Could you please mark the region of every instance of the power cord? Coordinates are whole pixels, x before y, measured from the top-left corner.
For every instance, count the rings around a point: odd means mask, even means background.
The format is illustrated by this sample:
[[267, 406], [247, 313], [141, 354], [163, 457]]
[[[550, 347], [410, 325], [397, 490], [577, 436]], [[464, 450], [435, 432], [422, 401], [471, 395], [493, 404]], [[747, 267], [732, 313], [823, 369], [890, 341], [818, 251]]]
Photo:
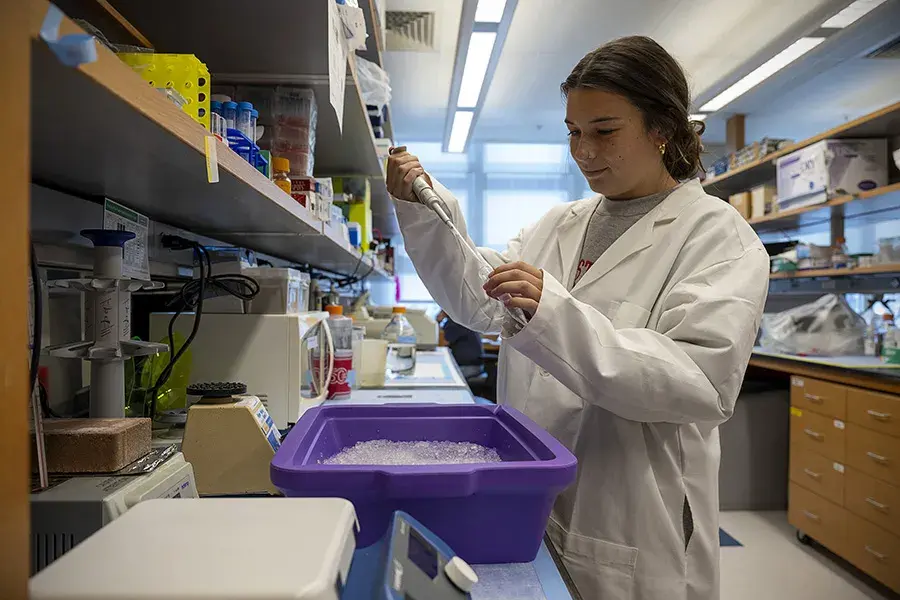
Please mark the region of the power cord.
[[[149, 415], [152, 419], [156, 411], [156, 404], [160, 389], [170, 378], [175, 365], [188, 349], [198, 333], [203, 312], [204, 298], [210, 290], [218, 290], [243, 300], [251, 300], [260, 292], [259, 284], [254, 278], [241, 274], [232, 274], [212, 275], [211, 259], [205, 247], [194, 241], [175, 235], [163, 235], [161, 240], [162, 246], [174, 250], [193, 249], [199, 266], [199, 277], [186, 283], [182, 288], [178, 296], [171, 301], [170, 305], [179, 304], [168, 325], [168, 340], [170, 348], [169, 361], [157, 379], [150, 392]], [[174, 328], [176, 320], [186, 310], [193, 310], [195, 316], [191, 332], [177, 352], [173, 352], [174, 340]]]

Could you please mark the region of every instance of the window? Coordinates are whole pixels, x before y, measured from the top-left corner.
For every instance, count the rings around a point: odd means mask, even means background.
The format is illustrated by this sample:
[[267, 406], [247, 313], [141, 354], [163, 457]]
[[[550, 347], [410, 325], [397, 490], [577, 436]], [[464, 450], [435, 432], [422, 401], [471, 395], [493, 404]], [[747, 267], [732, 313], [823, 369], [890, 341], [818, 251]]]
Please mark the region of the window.
[[488, 173], [545, 173], [566, 174], [569, 153], [567, 147], [561, 144], [484, 144], [484, 170]]
[[522, 228], [537, 221], [553, 207], [568, 200], [567, 193], [562, 190], [525, 190], [519, 191], [497, 190], [488, 190], [485, 195], [484, 224], [485, 237], [484, 244], [500, 250], [505, 248], [508, 241], [517, 235]]

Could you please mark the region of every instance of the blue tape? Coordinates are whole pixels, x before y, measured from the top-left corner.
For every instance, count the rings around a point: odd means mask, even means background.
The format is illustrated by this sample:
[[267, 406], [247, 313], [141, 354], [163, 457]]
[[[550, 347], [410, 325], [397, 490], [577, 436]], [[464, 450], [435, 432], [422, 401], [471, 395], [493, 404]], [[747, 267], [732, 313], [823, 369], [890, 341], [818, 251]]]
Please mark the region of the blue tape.
[[87, 63], [96, 62], [97, 56], [96, 43], [92, 35], [84, 34], [72, 34], [59, 37], [59, 28], [64, 15], [58, 7], [51, 3], [43, 21], [40, 31], [40, 36], [63, 64], [67, 66], [74, 67]]

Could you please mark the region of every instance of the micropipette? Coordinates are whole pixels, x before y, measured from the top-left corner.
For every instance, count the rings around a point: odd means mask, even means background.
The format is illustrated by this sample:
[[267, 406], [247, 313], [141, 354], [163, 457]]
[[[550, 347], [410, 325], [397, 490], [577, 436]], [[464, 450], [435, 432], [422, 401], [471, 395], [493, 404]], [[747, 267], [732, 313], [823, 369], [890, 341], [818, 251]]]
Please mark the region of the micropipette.
[[[412, 184], [413, 192], [420, 203], [430, 208], [449, 229], [463, 249], [471, 254], [479, 264], [479, 276], [482, 280], [487, 281], [494, 269], [479, 252], [470, 246], [466, 239], [460, 232], [444, 209], [445, 205], [439, 196], [429, 184], [424, 175], [423, 175], [416, 178]], [[505, 306], [506, 302], [511, 298], [510, 294], [505, 294], [498, 299], [503, 304], [508, 315], [521, 326], [525, 326], [528, 322], [522, 309]], [[402, 152], [406, 150], [405, 146], [390, 149], [389, 153]]]

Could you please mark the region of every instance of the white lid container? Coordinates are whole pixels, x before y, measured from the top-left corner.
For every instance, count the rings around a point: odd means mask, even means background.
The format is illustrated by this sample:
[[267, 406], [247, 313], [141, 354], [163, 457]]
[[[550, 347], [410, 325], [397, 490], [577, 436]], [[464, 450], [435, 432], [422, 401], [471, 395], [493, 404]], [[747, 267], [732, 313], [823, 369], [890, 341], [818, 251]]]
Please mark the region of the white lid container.
[[212, 498], [204, 499], [163, 499], [143, 501], [34, 576], [29, 585], [32, 600], [107, 600], [127, 598], [150, 600], [215, 600], [245, 598], [265, 598], [273, 600], [339, 600], [339, 589], [346, 583], [355, 545], [357, 522], [353, 505], [344, 499], [272, 498]]
[[309, 275], [294, 269], [286, 268], [276, 268], [258, 267], [243, 270], [242, 273], [253, 278], [259, 283], [260, 289], [259, 294], [252, 300], [247, 303], [247, 314], [298, 314], [307, 311], [310, 279]]

